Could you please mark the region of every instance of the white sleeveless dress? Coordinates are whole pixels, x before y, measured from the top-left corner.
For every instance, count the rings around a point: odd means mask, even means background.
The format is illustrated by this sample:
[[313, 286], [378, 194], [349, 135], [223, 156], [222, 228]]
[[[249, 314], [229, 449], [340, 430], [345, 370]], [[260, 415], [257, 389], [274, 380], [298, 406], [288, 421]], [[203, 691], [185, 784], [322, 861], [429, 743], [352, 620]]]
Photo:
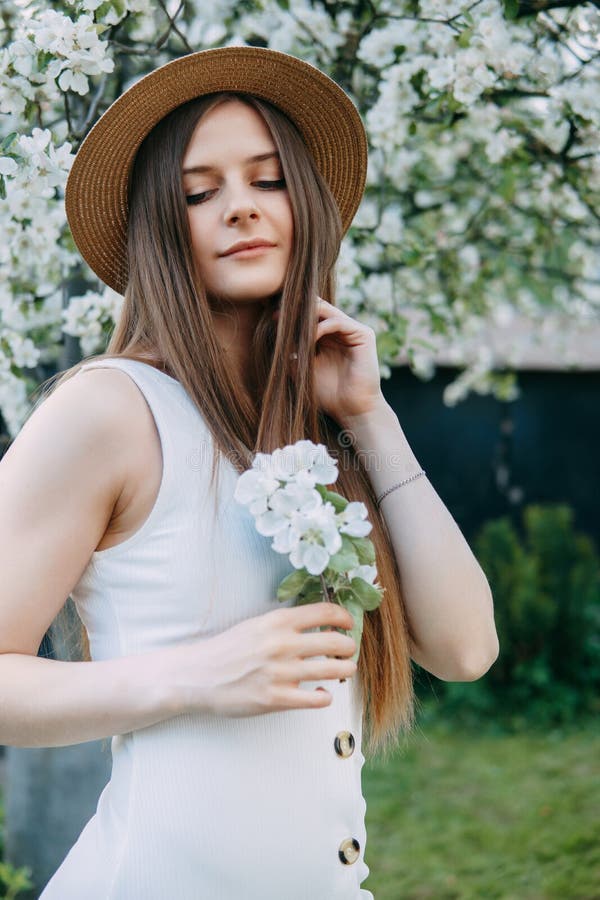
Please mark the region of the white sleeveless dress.
[[[237, 900], [374, 900], [371, 892], [359, 886], [370, 873], [364, 860], [366, 803], [361, 788], [362, 695], [357, 675], [343, 683], [331, 679], [321, 683], [334, 695], [328, 708], [289, 710], [242, 718], [229, 718], [206, 714], [182, 714], [145, 728], [112, 737], [112, 776], [100, 795], [96, 811], [40, 896], [40, 900]], [[282, 607], [275, 595], [278, 584], [293, 568], [287, 557], [271, 550], [271, 539], [257, 533], [251, 513], [232, 498], [238, 470], [223, 456], [218, 479], [216, 520], [210, 482], [212, 435], [181, 383], [146, 363], [113, 359], [87, 363], [81, 370], [104, 365], [121, 369], [138, 385], [154, 417], [162, 445], [163, 475], [154, 507], [138, 531], [118, 545], [94, 553], [71, 596], [88, 631], [93, 661], [137, 654], [215, 635], [243, 620]], [[299, 686], [312, 690], [319, 682], [305, 682]]]

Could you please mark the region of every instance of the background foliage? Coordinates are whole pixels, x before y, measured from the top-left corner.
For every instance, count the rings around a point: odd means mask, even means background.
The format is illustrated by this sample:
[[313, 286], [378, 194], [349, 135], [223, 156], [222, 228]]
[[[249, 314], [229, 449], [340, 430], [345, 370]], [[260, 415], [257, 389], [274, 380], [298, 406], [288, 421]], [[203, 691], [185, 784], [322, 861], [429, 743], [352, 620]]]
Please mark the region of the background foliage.
[[[454, 404], [473, 390], [509, 400], [517, 395], [516, 373], [497, 363], [485, 332], [486, 324], [508, 325], [518, 312], [539, 322], [539, 337], [561, 360], [563, 335], [547, 312], [568, 314], [571, 329], [597, 320], [600, 305], [599, 222], [600, 13], [595, 3], [506, 0], [236, 0], [52, 0], [2, 0], [0, 24], [0, 264], [0, 409], [11, 436], [16, 434], [30, 409], [28, 392], [63, 363], [65, 334], [79, 338], [84, 355], [103, 350], [123, 298], [103, 286], [78, 256], [66, 225], [62, 191], [75, 151], [98, 117], [123, 90], [156, 66], [195, 50], [237, 43], [267, 46], [300, 56], [332, 75], [358, 105], [367, 127], [371, 150], [365, 198], [343, 245], [338, 268], [339, 306], [376, 329], [382, 377], [404, 349], [414, 372], [425, 379], [433, 374], [435, 349], [443, 342], [462, 371], [445, 390], [444, 402]], [[477, 336], [475, 357], [467, 358], [464, 341]], [[511, 364], [517, 369], [524, 348], [515, 342]], [[417, 320], [428, 338], [417, 335]]]
[[[498, 730], [532, 727], [541, 728], [575, 723], [582, 717], [597, 716], [600, 711], [600, 559], [592, 539], [574, 529], [572, 509], [565, 504], [545, 505], [530, 504], [523, 508], [521, 527], [517, 528], [506, 516], [486, 522], [472, 542], [473, 550], [486, 574], [493, 594], [496, 626], [500, 644], [500, 656], [483, 678], [473, 683], [431, 681], [430, 676], [418, 680], [419, 694], [434, 717], [437, 706], [444, 718]], [[431, 684], [438, 699], [432, 703]]]

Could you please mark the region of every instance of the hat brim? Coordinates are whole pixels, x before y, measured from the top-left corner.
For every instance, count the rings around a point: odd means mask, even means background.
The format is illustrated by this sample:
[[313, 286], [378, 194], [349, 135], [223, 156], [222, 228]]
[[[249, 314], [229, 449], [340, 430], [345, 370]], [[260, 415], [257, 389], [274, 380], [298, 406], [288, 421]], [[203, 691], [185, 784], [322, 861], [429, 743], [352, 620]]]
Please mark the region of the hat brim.
[[66, 215], [76, 246], [90, 267], [102, 281], [120, 294], [124, 293], [128, 281], [127, 264], [128, 179], [131, 166], [142, 141], [157, 123], [172, 110], [193, 98], [219, 91], [235, 91], [253, 94], [276, 105], [297, 125], [320, 171], [328, 183], [337, 202], [345, 235], [360, 203], [366, 182], [367, 160], [367, 138], [362, 120], [353, 102], [337, 83], [311, 64], [288, 54], [266, 48], [233, 46], [200, 51], [176, 59], [147, 74], [116, 99], [90, 130], [77, 152], [66, 183], [65, 196]]

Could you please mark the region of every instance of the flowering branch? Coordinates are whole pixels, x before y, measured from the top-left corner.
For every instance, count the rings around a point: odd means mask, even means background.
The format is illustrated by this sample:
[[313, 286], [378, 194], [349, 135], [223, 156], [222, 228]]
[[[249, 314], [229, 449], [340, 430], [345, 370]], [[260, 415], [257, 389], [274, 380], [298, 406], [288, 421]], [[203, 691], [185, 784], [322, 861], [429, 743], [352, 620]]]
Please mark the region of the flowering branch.
[[[242, 42], [270, 46], [312, 62], [337, 80], [357, 103], [369, 135], [369, 170], [364, 198], [342, 246], [337, 266], [336, 305], [375, 330], [381, 377], [390, 377], [391, 367], [407, 359], [415, 375], [431, 378], [441, 351], [463, 370], [444, 390], [443, 401], [450, 407], [473, 391], [507, 401], [518, 395], [516, 379], [482, 333], [477, 361], [467, 364], [474, 325], [504, 327], [516, 315], [545, 318], [544, 340], [549, 357], [565, 360], [563, 314], [567, 312], [574, 329], [600, 321], [597, 251], [600, 234], [600, 207], [598, 3], [508, 0], [396, 0], [388, 4], [362, 0], [263, 0], [259, 3], [152, 2], [148, 0], [4, 0], [0, 17], [0, 232], [0, 412], [13, 437], [27, 417], [40, 366], [59, 365], [65, 334], [78, 340], [83, 355], [105, 351], [111, 316], [119, 313], [121, 297], [102, 285], [77, 255], [65, 219], [62, 191], [73, 155], [100, 113], [131, 80], [184, 52]], [[516, 336], [508, 365], [517, 371], [530, 340]], [[63, 286], [76, 280], [87, 282], [78, 295], [62, 302]]]
[[339, 602], [352, 614], [354, 624], [351, 634], [357, 645], [354, 661], [358, 660], [365, 611], [376, 609], [382, 601], [384, 588], [376, 584], [375, 550], [371, 541], [365, 537], [373, 527], [367, 519], [367, 508], [362, 502], [348, 502], [343, 496], [326, 488], [338, 478], [337, 462], [329, 455], [326, 446], [302, 439], [295, 444], [276, 449], [272, 454], [256, 453], [252, 466], [238, 477], [234, 497], [238, 503], [245, 505], [255, 517], [258, 533], [273, 537], [272, 548], [277, 552], [287, 554], [295, 570], [283, 579], [277, 590], [277, 599], [282, 602], [293, 599], [299, 604], [323, 601]]

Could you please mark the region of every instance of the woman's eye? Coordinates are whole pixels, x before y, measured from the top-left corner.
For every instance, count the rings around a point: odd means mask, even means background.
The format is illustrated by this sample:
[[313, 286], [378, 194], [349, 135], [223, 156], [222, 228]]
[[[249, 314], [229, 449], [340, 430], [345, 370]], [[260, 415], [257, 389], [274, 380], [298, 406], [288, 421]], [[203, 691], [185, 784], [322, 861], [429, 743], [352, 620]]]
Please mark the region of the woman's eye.
[[[285, 187], [285, 179], [281, 179], [272, 181], [258, 181], [253, 183], [264, 189], [271, 190]], [[212, 191], [205, 191], [200, 193], [186, 196], [186, 203], [189, 205], [193, 205], [205, 202], [206, 198]]]
[[210, 193], [210, 191], [205, 191], [200, 193], [186, 196], [186, 202], [188, 205], [192, 205], [204, 202], [206, 195]]
[[266, 186], [272, 188], [285, 187], [285, 179], [280, 179], [275, 181], [262, 181], [256, 182], [256, 184]]

